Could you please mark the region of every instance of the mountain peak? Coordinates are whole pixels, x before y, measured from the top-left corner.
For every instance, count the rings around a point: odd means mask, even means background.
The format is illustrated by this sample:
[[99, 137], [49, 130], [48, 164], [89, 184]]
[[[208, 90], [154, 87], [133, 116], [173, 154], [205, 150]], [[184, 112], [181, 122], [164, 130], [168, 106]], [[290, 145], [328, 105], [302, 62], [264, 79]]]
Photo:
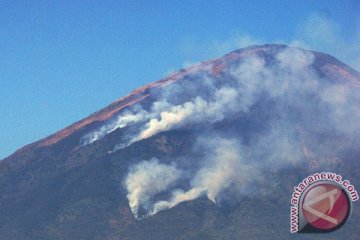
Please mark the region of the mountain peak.
[[[170, 74], [162, 79], [139, 88], [130, 93], [130, 94], [115, 101], [103, 109], [94, 113], [80, 121], [73, 124], [48, 137], [45, 138], [33, 144], [27, 146], [17, 151], [18, 154], [29, 148], [36, 147], [46, 147], [55, 144], [78, 131], [93, 125], [93, 124], [105, 122], [118, 114], [118, 113], [131, 106], [139, 103], [150, 97], [153, 90], [164, 87], [190, 75], [202, 72], [206, 72], [215, 77], [227, 71], [229, 67], [240, 62], [253, 57], [263, 58], [269, 64], [273, 64], [278, 54], [282, 52], [287, 51], [294, 55], [300, 53], [314, 57], [312, 67], [332, 81], [339, 82], [349, 82], [353, 85], [359, 85], [360, 81], [360, 74], [356, 71], [330, 55], [318, 52], [305, 50], [296, 47], [292, 47], [282, 44], [266, 44], [251, 46], [233, 51], [227, 54], [222, 57], [202, 62]], [[289, 57], [288, 61], [292, 61]]]
[[[260, 225], [277, 221], [288, 222], [287, 208], [293, 189], [301, 179], [312, 173], [324, 171], [345, 173], [355, 186], [360, 185], [360, 178], [357, 172], [359, 161], [360, 112], [358, 104], [360, 100], [360, 80], [359, 73], [327, 54], [282, 45], [268, 44], [236, 50], [220, 58], [209, 60], [175, 72], [160, 80], [137, 89], [84, 119], [46, 138], [27, 146], [0, 162], [0, 239], [77, 239], [149, 239], [149, 231], [154, 239], [209, 239], [223, 236], [227, 239], [232, 239], [236, 236], [249, 236], [252, 240]], [[278, 224], [270, 231], [262, 227], [261, 238], [289, 238], [287, 224]], [[359, 224], [359, 212], [353, 211], [354, 221], [347, 224], [351, 230]], [[202, 235], [205, 231], [210, 237]]]

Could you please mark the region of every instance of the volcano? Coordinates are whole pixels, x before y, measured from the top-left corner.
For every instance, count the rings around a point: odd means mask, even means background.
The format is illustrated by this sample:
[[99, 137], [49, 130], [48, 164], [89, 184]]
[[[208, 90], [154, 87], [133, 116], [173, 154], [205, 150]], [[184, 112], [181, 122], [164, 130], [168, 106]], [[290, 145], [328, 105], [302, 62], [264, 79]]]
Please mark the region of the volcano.
[[[359, 161], [360, 155], [360, 73], [330, 55], [284, 45], [268, 44], [236, 50], [220, 58], [206, 61], [173, 73], [158, 81], [137, 89], [84, 119], [69, 126], [50, 136], [22, 148], [0, 162], [0, 239], [129, 239], [133, 240], [228, 239], [313, 239], [313, 235], [291, 234], [289, 230], [289, 208], [293, 189], [302, 179], [316, 172], [335, 172], [350, 180], [355, 187], [360, 187]], [[357, 239], [359, 234], [360, 208], [355, 202], [349, 219], [343, 227], [332, 233], [316, 235], [317, 239]]]

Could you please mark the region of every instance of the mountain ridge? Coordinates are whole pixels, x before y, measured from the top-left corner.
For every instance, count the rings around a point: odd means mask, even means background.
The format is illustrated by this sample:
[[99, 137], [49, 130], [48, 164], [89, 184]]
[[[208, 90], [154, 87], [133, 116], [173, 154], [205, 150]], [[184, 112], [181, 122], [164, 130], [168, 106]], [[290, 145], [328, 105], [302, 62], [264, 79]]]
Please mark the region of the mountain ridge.
[[[360, 118], [359, 99], [359, 73], [329, 55], [280, 45], [260, 45], [234, 51], [221, 58], [210, 60], [176, 72], [158, 81], [144, 86], [78, 122], [50, 136], [24, 147], [0, 162], [0, 239], [129, 239], [133, 240], [202, 239], [290, 239], [312, 239], [314, 235], [289, 234], [289, 214], [290, 198], [294, 187], [305, 177], [315, 171], [331, 171], [344, 175], [355, 187], [360, 186], [360, 177], [357, 173], [359, 153], [358, 147], [360, 132], [358, 124]], [[357, 238], [356, 226], [360, 223], [360, 210], [355, 203], [352, 216], [342, 229], [330, 234], [316, 236], [321, 239]]]
[[[17, 150], [13, 154], [18, 154], [32, 147], [42, 147], [54, 144], [78, 130], [95, 122], [104, 122], [120, 112], [125, 108], [142, 101], [150, 96], [148, 92], [149, 91], [154, 88], [160, 88], [176, 81], [191, 73], [195, 70], [200, 71], [206, 69], [206, 67], [211, 66], [210, 72], [215, 75], [219, 74], [228, 62], [238, 60], [252, 54], [256, 54], [263, 51], [273, 50], [278, 51], [282, 49], [289, 48], [299, 49], [301, 48], [292, 47], [282, 44], [266, 44], [262, 45], [256, 45], [236, 50], [224, 55], [223, 57], [215, 58], [211, 60], [204, 61], [184, 69], [176, 71], [161, 79], [138, 88], [134, 90], [127, 95], [116, 100], [105, 107], [74, 123], [50, 135], [32, 143], [24, 146]], [[315, 64], [320, 68], [327, 68], [325, 69], [331, 73], [327, 77], [331, 78], [335, 76], [336, 79], [348, 79], [353, 85], [360, 85], [360, 73], [328, 54], [315, 51], [309, 51], [318, 57], [315, 58]], [[12, 154], [3, 159], [4, 160], [12, 155]], [[338, 68], [339, 64], [342, 68]]]

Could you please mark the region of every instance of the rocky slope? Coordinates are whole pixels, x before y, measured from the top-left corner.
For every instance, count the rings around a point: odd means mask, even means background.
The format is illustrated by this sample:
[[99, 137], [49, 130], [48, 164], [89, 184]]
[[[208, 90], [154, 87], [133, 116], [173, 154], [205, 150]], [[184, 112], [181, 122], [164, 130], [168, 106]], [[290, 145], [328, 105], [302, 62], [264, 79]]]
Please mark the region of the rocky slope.
[[[360, 186], [359, 168], [360, 118], [360, 74], [329, 55], [280, 45], [261, 45], [234, 51], [221, 58], [201, 63], [189, 68], [180, 70], [159, 81], [140, 88], [84, 119], [44, 139], [24, 147], [0, 162], [0, 239], [266, 239], [313, 239], [311, 235], [289, 235], [289, 215], [290, 199], [294, 186], [309, 174], [318, 171], [332, 171], [343, 175], [356, 186]], [[360, 222], [360, 209], [355, 202], [351, 218], [344, 227], [319, 239], [357, 238], [359, 232], [356, 227]]]

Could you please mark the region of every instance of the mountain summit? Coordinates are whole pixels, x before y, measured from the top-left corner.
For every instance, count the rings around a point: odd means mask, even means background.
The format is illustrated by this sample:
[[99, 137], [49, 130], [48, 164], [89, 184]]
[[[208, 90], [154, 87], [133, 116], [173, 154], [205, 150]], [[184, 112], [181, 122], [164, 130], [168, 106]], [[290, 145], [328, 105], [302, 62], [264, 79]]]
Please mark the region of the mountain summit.
[[[220, 58], [200, 63], [173, 73], [163, 79], [140, 88], [84, 119], [50, 136], [22, 148], [0, 162], [0, 239], [214, 239], [289, 239], [289, 214], [290, 200], [293, 189], [303, 178], [315, 172], [330, 171], [342, 174], [356, 186], [360, 186], [360, 177], [356, 170], [359, 166], [360, 121], [360, 74], [330, 55], [282, 45], [269, 44], [236, 50]], [[323, 239], [356, 238], [356, 227], [360, 222], [360, 209], [354, 208], [351, 218], [341, 230], [325, 236]], [[300, 239], [312, 239], [306, 235], [291, 235]]]

